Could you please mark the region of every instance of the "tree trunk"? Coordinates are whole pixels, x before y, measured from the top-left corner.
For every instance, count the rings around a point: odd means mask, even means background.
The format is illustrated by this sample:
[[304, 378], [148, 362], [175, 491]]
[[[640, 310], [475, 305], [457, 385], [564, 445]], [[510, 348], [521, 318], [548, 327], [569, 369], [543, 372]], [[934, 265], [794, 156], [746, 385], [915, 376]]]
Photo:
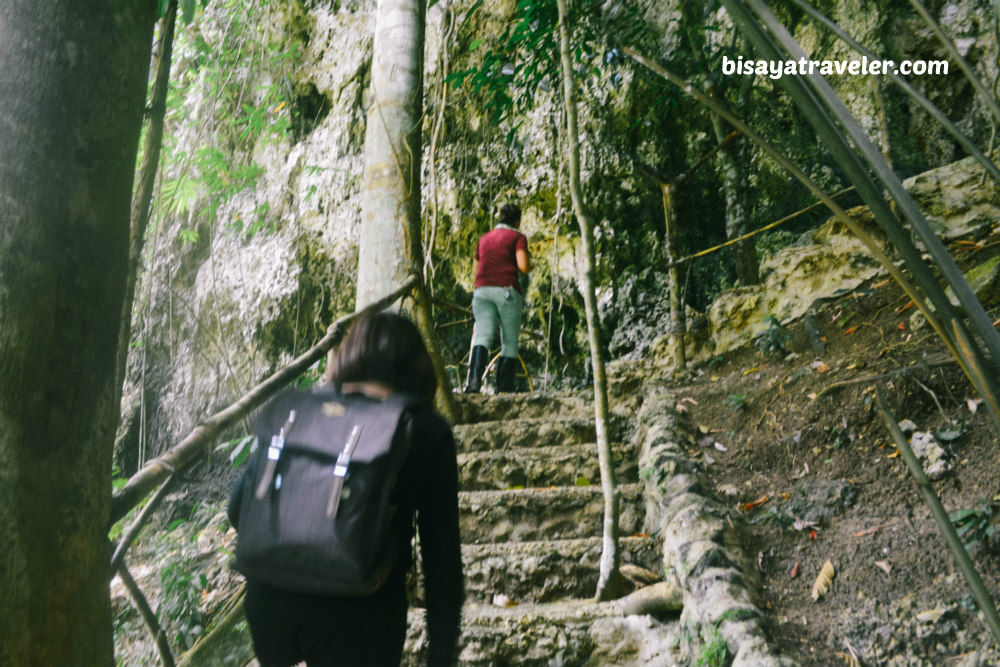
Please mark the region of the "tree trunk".
[[121, 315], [121, 323], [117, 357], [117, 383], [122, 384], [125, 379], [127, 358], [131, 337], [131, 326], [135, 289], [150, 213], [150, 209], [162, 145], [162, 138], [172, 56], [172, 49], [178, 4], [177, 0], [172, 0], [162, 21], [159, 43], [154, 62], [155, 78], [149, 106], [149, 128], [146, 135], [144, 151], [135, 194], [132, 201], [131, 224], [125, 298]]
[[[116, 359], [116, 387], [120, 389], [126, 378], [128, 355], [132, 338], [132, 318], [136, 287], [150, 214], [151, 205], [162, 146], [163, 129], [172, 57], [172, 51], [178, 6], [178, 0], [171, 0], [162, 22], [159, 42], [153, 64], [155, 77], [148, 107], [149, 117], [142, 160], [138, 175], [138, 181], [132, 203], [128, 264], [126, 275], [125, 297], [122, 308]], [[143, 464], [141, 451], [125, 452], [123, 445], [126, 439], [115, 439], [113, 461], [124, 470], [133, 471]]]
[[[421, 134], [425, 0], [379, 0], [374, 38], [370, 96], [365, 141], [365, 169], [362, 189], [364, 196], [359, 257], [356, 309], [360, 309], [394, 290], [412, 273], [423, 275], [423, 251], [421, 239], [421, 184], [420, 177], [422, 142]], [[439, 388], [436, 404], [446, 418], [454, 423], [455, 417], [450, 386], [436, 342], [429, 294], [423, 285], [415, 291], [414, 318], [423, 335], [434, 363]]]
[[115, 387], [116, 348], [127, 266], [130, 196], [147, 83], [155, 3], [129, 0], [52, 1], [10, 0], [0, 5], [0, 151], [0, 355], [0, 530], [4, 543], [0, 556], [0, 665], [114, 665], [107, 530], [111, 495], [111, 453], [120, 389]]
[[665, 252], [669, 265], [667, 273], [669, 288], [670, 318], [670, 338], [673, 343], [674, 366], [677, 371], [685, 372], [687, 368], [685, 341], [686, 327], [686, 315], [681, 294], [679, 272], [676, 262], [676, 250], [677, 226], [676, 215], [673, 203], [673, 185], [668, 182], [661, 182], [661, 188], [666, 226], [664, 244]]
[[[726, 142], [719, 151], [719, 157], [723, 183], [722, 191], [725, 197], [725, 223], [727, 240], [733, 240], [751, 231], [749, 216], [750, 194], [748, 183], [750, 171], [750, 146], [748, 141], [738, 136], [734, 141]], [[750, 238], [739, 242], [729, 248], [738, 280], [744, 286], [760, 284], [759, 263], [756, 251], [754, 240]], [[713, 114], [713, 126], [717, 140], [722, 143], [729, 132], [729, 128], [723, 128], [722, 120]]]
[[618, 532], [619, 528], [619, 500], [615, 484], [614, 465], [607, 433], [608, 399], [604, 360], [601, 344], [601, 331], [595, 294], [596, 260], [593, 240], [594, 234], [594, 222], [583, 200], [580, 178], [579, 140], [574, 89], [573, 69], [570, 55], [568, 17], [566, 0], [557, 0], [559, 16], [560, 47], [566, 121], [570, 188], [572, 204], [581, 232], [581, 241], [584, 249], [585, 265], [580, 275], [580, 286], [584, 300], [594, 378], [595, 408], [595, 425], [604, 500], [603, 546], [596, 600], [603, 601], [616, 598], [623, 592], [624, 579], [619, 570]]
[[410, 231], [420, 229], [420, 178], [422, 90], [424, 29], [424, 0], [379, 0], [374, 38], [370, 93], [365, 140], [365, 167], [362, 188], [363, 198], [356, 308], [360, 309], [395, 289], [411, 271], [412, 262], [420, 247], [420, 235]]

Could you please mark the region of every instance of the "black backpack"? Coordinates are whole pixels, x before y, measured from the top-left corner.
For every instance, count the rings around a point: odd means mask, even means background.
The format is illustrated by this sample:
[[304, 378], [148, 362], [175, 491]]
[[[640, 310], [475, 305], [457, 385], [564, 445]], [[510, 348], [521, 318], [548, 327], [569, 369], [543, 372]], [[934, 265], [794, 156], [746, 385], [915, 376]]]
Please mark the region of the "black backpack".
[[394, 395], [381, 402], [357, 394], [343, 395], [327, 388], [311, 391], [291, 391], [276, 398], [264, 409], [255, 427], [259, 445], [247, 471], [239, 504], [235, 568], [250, 579], [295, 592], [349, 596], [371, 594], [385, 582], [401, 546], [396, 544], [391, 532], [394, 508], [390, 502], [396, 479], [410, 447], [412, 425], [406, 411], [413, 399]]

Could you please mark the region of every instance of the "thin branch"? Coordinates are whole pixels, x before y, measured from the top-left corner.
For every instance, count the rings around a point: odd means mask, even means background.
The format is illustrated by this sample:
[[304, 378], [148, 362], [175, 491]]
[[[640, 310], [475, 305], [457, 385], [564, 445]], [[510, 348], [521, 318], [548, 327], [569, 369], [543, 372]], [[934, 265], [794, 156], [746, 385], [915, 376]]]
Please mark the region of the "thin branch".
[[123, 562], [124, 555], [141, 530], [150, 516], [163, 499], [177, 476], [176, 474], [171, 474], [161, 486], [156, 493], [146, 505], [133, 523], [123, 534], [116, 547], [111, 560], [111, 569], [112, 575]]
[[[709, 254], [757, 235], [790, 221], [823, 205], [824, 201], [817, 201], [812, 204], [800, 210], [783, 217], [758, 229], [739, 236], [717, 245], [676, 260], [676, 264], [680, 264]], [[831, 198], [836, 198], [855, 190], [855, 186], [850, 186], [831, 195]]]
[[[856, 378], [832, 383], [826, 386], [815, 395], [817, 399], [838, 390], [851, 386], [862, 384], [872, 384], [886, 380], [893, 379], [904, 376], [909, 376], [919, 383], [912, 375], [914, 369], [904, 368], [877, 374], [871, 374]], [[923, 364], [918, 368], [923, 369], [928, 369], [952, 365], [958, 363], [953, 357], [942, 361]]]
[[164, 667], [175, 667], [175, 663], [167, 637], [146, 598], [123, 562], [117, 566], [117, 571], [136, 608], [147, 627], [159, 651]]
[[142, 469], [130, 478], [126, 484], [112, 499], [110, 525], [119, 520], [170, 474], [181, 471], [193, 461], [199, 452], [206, 451], [217, 435], [243, 418], [318, 361], [339, 342], [347, 327], [363, 313], [384, 309], [412, 290], [419, 282], [420, 276], [412, 273], [401, 286], [388, 295], [370, 304], [364, 309], [341, 318], [329, 327], [328, 332], [318, 343], [287, 365], [256, 386], [234, 403], [198, 424], [183, 440], [164, 454], [152, 460]]
[[702, 156], [698, 161], [685, 172], [680, 173], [671, 178], [663, 175], [650, 165], [642, 161], [637, 159], [636, 162], [640, 172], [649, 177], [660, 185], [668, 183], [674, 184], [678, 184], [690, 177], [695, 171], [706, 163], [726, 145], [732, 141], [740, 135], [740, 130], [733, 130], [720, 142], [719, 142]]
[[126, 282], [126, 297], [123, 303], [116, 360], [116, 386], [120, 387], [124, 381], [131, 333], [132, 312], [139, 269], [151, 212], [150, 208], [160, 160], [165, 113], [170, 82], [169, 77], [172, 60], [172, 52], [178, 4], [177, 0], [172, 0], [162, 20], [161, 33], [155, 59], [156, 74], [151, 93], [148, 128], [145, 139], [145, 147], [138, 175], [136, 191], [131, 205], [129, 254]]

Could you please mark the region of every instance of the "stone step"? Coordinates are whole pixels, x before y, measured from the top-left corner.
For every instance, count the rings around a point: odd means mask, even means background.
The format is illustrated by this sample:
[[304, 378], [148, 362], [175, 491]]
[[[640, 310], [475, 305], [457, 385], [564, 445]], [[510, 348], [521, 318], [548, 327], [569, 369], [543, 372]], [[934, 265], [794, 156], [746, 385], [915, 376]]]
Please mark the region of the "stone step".
[[520, 447], [528, 448], [547, 447], [597, 441], [593, 419], [575, 418], [523, 418], [516, 416], [508, 420], [473, 424], [457, 425], [453, 428], [458, 452], [487, 451], [491, 450], [506, 451]]
[[470, 423], [505, 420], [515, 416], [519, 418], [550, 418], [554, 415], [576, 416], [593, 418], [593, 391], [589, 390], [571, 392], [537, 392], [493, 395], [475, 394], [466, 394], [456, 395], [456, 401], [463, 414], [463, 423]]
[[[596, 603], [588, 598], [543, 604], [525, 604], [504, 608], [488, 605], [467, 604], [464, 608], [457, 663], [466, 667], [486, 667], [500, 665], [515, 667], [590, 665], [678, 664], [678, 659], [684, 657], [679, 650], [678, 624], [661, 621], [651, 616], [624, 616], [615, 603]], [[427, 647], [426, 616], [423, 610], [412, 609], [409, 613], [404, 665], [425, 665]]]
[[[459, 494], [460, 526], [463, 544], [491, 543], [508, 541], [521, 542], [592, 537], [601, 535], [604, 510], [603, 496], [599, 485], [576, 487], [559, 487], [494, 491], [464, 491]], [[620, 502], [620, 535], [630, 535], [642, 532], [644, 513], [641, 484], [619, 484]]]
[[[602, 542], [600, 536], [586, 539], [552, 540], [535, 542], [468, 545], [462, 547], [467, 602], [492, 602], [497, 594], [502, 594], [515, 603], [530, 603], [547, 602], [569, 598], [584, 598], [594, 594], [597, 588]], [[659, 540], [649, 537], [625, 537], [619, 540], [620, 563], [639, 566], [658, 574], [662, 571], [662, 546]]]
[[[593, 443], [533, 448], [513, 448], [502, 451], [482, 451], [468, 452], [458, 455], [460, 489], [468, 491], [494, 489], [499, 490], [520, 487], [571, 486], [581, 483], [599, 483], [600, 478], [597, 445]], [[616, 479], [621, 483], [638, 482], [637, 455], [632, 445], [615, 444], [611, 449], [615, 463]]]

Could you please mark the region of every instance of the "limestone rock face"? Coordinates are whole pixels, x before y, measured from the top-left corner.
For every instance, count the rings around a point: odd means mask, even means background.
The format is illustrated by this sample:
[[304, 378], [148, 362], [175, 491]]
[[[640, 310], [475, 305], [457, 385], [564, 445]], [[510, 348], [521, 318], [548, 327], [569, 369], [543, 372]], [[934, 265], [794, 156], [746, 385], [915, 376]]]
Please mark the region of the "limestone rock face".
[[[803, 242], [783, 249], [762, 261], [762, 285], [737, 288], [721, 293], [706, 313], [711, 335], [687, 335], [688, 359], [698, 363], [750, 343], [770, 326], [769, 316], [773, 314], [783, 323], [801, 318], [814, 302], [852, 289], [885, 272], [862, 243], [839, 222], [833, 218], [804, 238]], [[942, 239], [953, 239], [990, 225], [1000, 218], [1000, 190], [991, 179], [983, 178], [983, 171], [973, 159], [968, 158], [905, 180], [904, 185], [920, 205]], [[967, 276], [980, 298], [988, 301], [997, 297], [996, 260], [990, 260]], [[880, 243], [886, 243], [869, 210], [860, 207], [847, 212]], [[669, 336], [662, 336], [654, 347], [658, 358], [671, 359]]]

